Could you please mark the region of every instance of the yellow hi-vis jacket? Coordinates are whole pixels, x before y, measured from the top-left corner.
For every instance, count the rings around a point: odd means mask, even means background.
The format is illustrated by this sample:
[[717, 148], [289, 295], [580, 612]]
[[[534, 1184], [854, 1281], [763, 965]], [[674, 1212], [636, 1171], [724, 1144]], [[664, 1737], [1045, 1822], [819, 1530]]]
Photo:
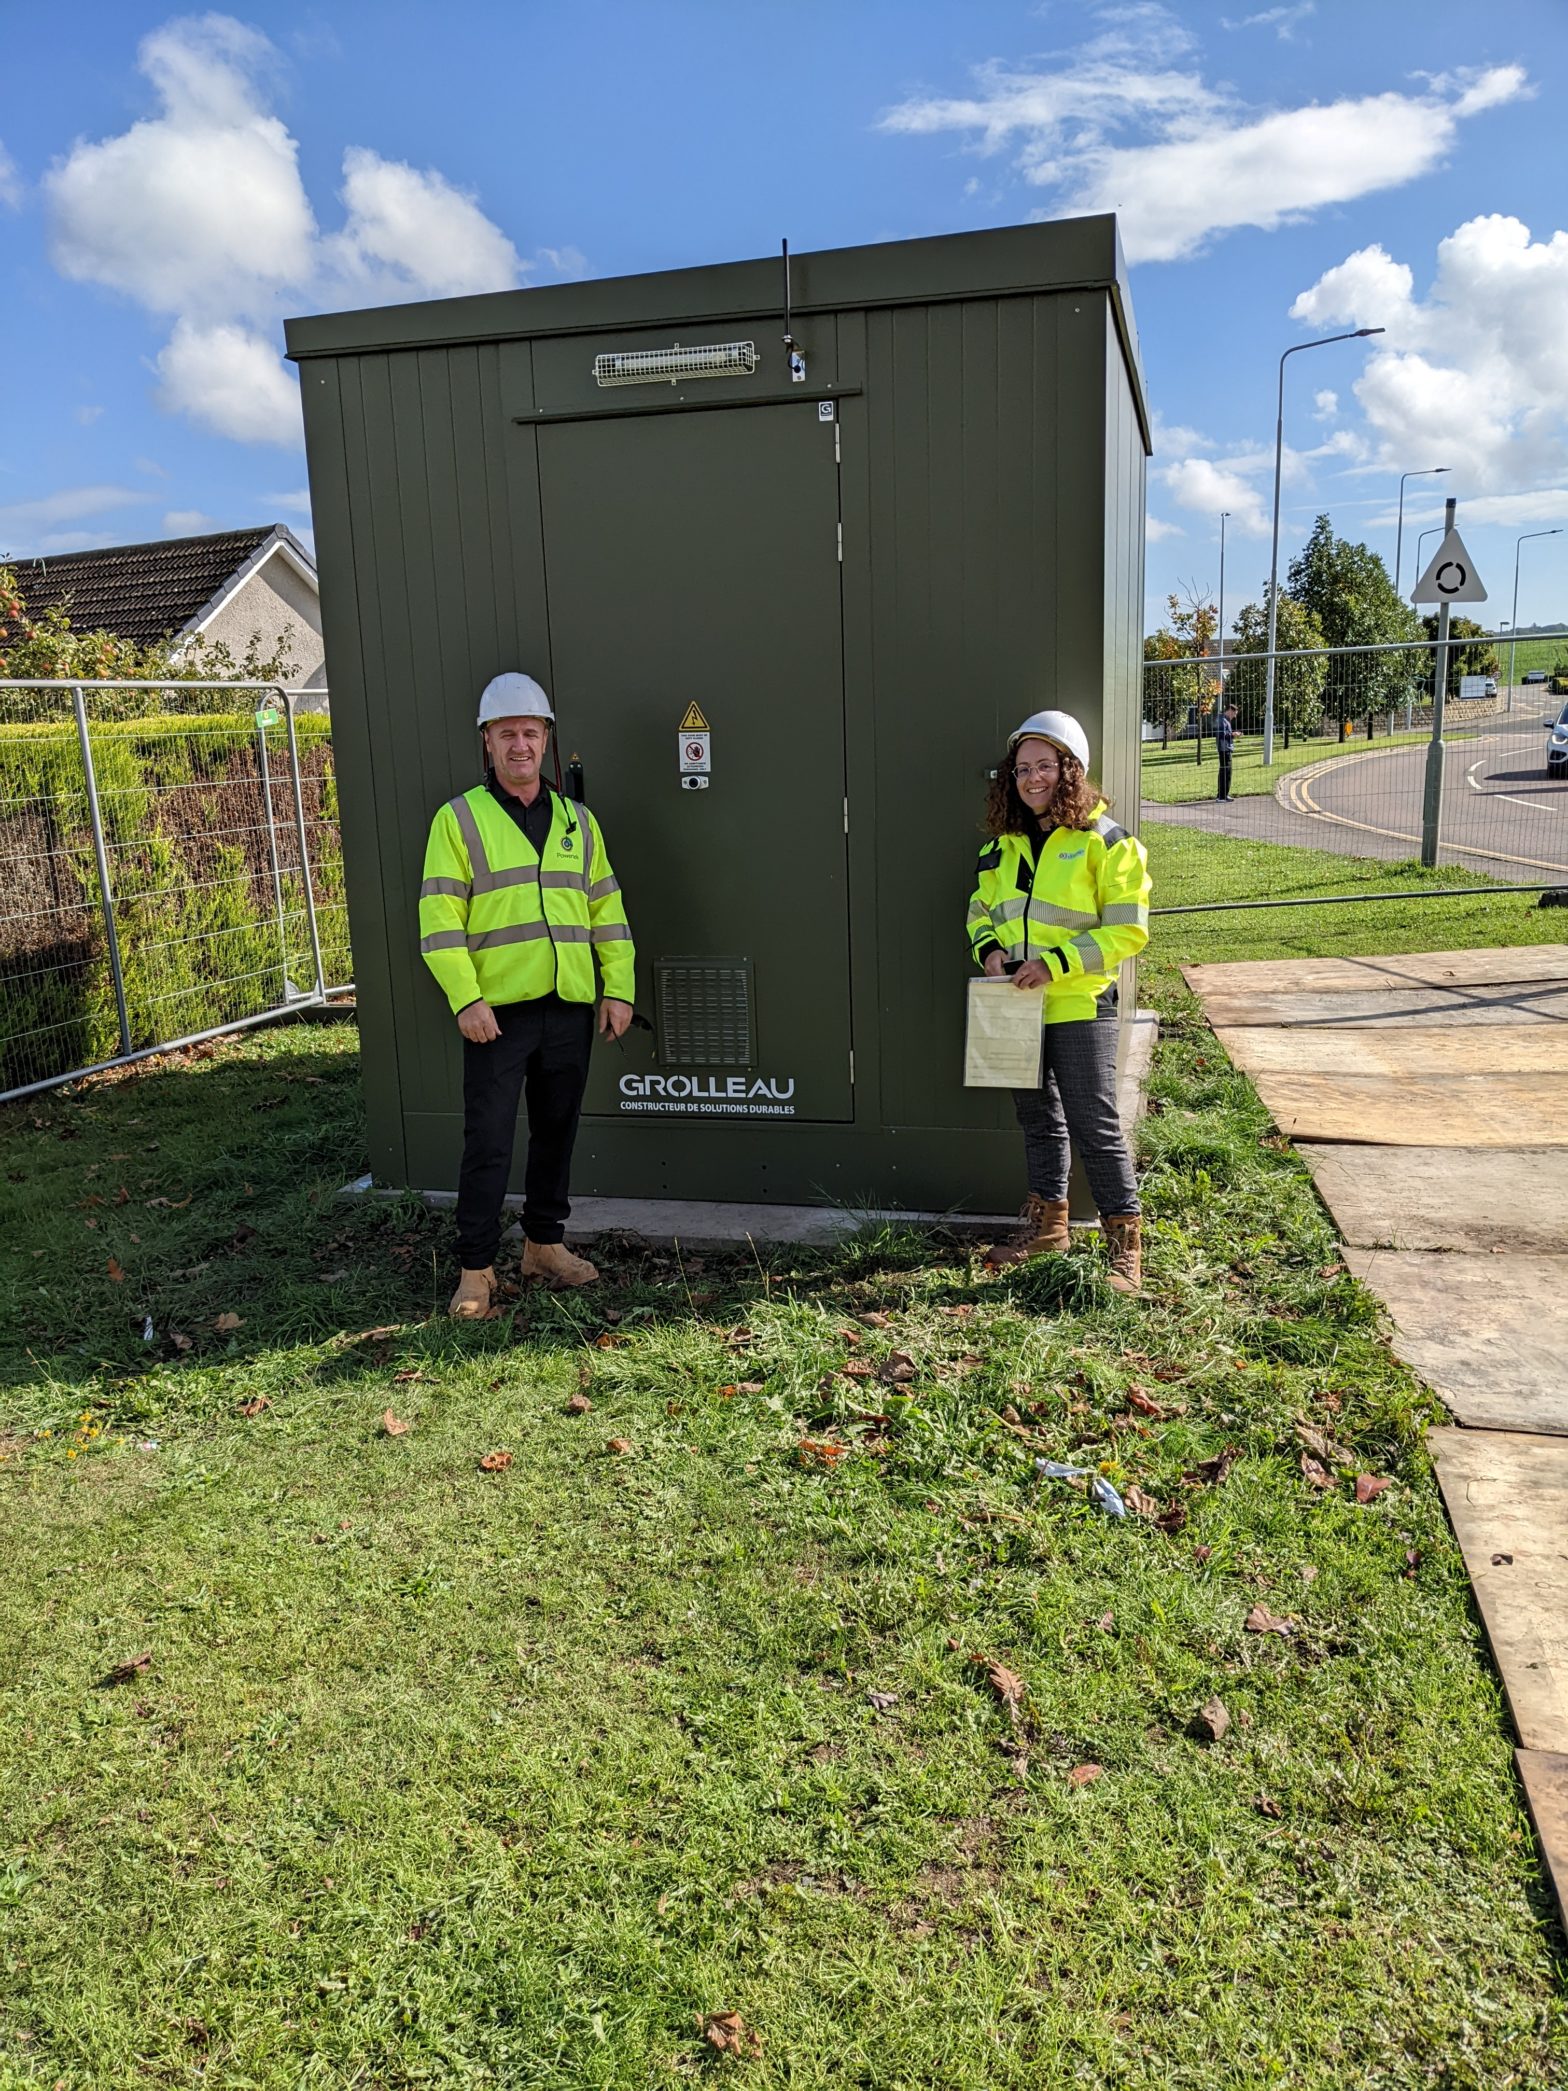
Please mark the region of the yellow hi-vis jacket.
[[1047, 965], [1052, 975], [1043, 1000], [1045, 1024], [1093, 1018], [1099, 997], [1112, 985], [1120, 961], [1139, 952], [1147, 942], [1151, 886], [1143, 844], [1109, 818], [1101, 801], [1088, 829], [1056, 828], [1046, 835], [1003, 834], [986, 843], [979, 853], [976, 888], [969, 907], [968, 930], [973, 957], [982, 966], [991, 950], [1000, 949], [1009, 963], [1035, 959]]
[[443, 805], [431, 825], [418, 904], [422, 955], [456, 1013], [480, 999], [506, 1005], [555, 993], [567, 1002], [592, 1003], [596, 998], [594, 959], [597, 954], [605, 996], [631, 1003], [634, 999], [634, 949], [624, 907], [598, 824], [587, 808], [551, 791], [551, 823], [542, 856], [536, 853], [517, 824], [482, 785]]

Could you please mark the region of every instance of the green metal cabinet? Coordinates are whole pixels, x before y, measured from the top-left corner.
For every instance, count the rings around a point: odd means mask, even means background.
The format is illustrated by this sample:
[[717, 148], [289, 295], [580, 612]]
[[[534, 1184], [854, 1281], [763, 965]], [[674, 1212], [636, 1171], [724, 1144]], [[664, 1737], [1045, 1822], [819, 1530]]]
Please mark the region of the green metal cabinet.
[[[597, 1049], [573, 1182], [578, 1193], [997, 1209], [1017, 1202], [1021, 1155], [1008, 1097], [961, 1086], [964, 923], [987, 775], [1018, 718], [1050, 703], [1084, 720], [1105, 787], [1127, 815], [1137, 787], [1146, 416], [1115, 222], [1106, 217], [793, 257], [791, 329], [805, 356], [805, 379], [792, 378], [784, 344], [782, 263], [769, 260], [292, 321], [287, 338], [302, 380], [374, 1169], [389, 1183], [452, 1188], [461, 1140], [458, 1034], [417, 953], [416, 897], [425, 833], [436, 805], [479, 778], [476, 693], [501, 668], [527, 669], [553, 694], [560, 760], [577, 756], [626, 896], [639, 954], [639, 1003], [655, 1027]], [[597, 358], [744, 343], [729, 373], [601, 385]]]

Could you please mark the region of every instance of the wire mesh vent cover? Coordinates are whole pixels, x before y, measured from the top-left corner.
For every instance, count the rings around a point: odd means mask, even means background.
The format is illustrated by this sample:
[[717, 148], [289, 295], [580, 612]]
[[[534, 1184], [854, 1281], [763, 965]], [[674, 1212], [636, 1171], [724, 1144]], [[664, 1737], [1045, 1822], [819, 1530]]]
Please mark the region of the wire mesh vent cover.
[[655, 961], [655, 978], [658, 1055], [661, 1065], [747, 1068], [754, 1064], [754, 1023], [751, 960], [744, 958], [666, 958]]
[[658, 382], [676, 383], [684, 379], [752, 375], [758, 366], [755, 343], [747, 341], [650, 350], [602, 353], [595, 357], [593, 375], [599, 388]]

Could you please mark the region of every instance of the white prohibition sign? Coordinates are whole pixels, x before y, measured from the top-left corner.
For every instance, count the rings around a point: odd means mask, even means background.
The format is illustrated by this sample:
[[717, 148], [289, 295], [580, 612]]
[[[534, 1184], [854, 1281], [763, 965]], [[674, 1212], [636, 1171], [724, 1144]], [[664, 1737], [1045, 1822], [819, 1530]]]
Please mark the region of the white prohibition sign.
[[679, 735], [679, 765], [681, 774], [706, 773], [711, 770], [710, 733], [693, 731]]

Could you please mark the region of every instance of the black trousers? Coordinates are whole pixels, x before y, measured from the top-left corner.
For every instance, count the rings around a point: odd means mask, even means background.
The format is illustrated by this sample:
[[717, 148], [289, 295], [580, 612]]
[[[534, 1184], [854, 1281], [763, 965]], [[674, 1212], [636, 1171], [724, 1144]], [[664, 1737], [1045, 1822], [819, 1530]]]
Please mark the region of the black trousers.
[[1042, 1082], [1037, 1089], [1014, 1091], [1015, 1107], [1024, 1138], [1027, 1183], [1031, 1192], [1050, 1201], [1067, 1198], [1072, 1147], [1076, 1147], [1099, 1213], [1128, 1216], [1141, 1211], [1134, 1168], [1118, 1110], [1116, 1092], [1117, 1006], [1114, 988], [1101, 997], [1095, 1018], [1043, 1026]]
[[594, 1005], [564, 1002], [553, 993], [538, 999], [493, 1008], [502, 1035], [483, 1045], [464, 1040], [464, 1149], [457, 1196], [458, 1252], [464, 1269], [484, 1269], [493, 1264], [499, 1247], [504, 1202], [512, 1163], [519, 1103], [526, 1101], [528, 1136], [523, 1227], [526, 1238], [542, 1244], [562, 1242], [569, 1213], [569, 1173], [593, 1039]]
[[1232, 755], [1229, 751], [1221, 751], [1218, 755], [1218, 764], [1219, 772], [1217, 797], [1226, 800], [1231, 795]]

